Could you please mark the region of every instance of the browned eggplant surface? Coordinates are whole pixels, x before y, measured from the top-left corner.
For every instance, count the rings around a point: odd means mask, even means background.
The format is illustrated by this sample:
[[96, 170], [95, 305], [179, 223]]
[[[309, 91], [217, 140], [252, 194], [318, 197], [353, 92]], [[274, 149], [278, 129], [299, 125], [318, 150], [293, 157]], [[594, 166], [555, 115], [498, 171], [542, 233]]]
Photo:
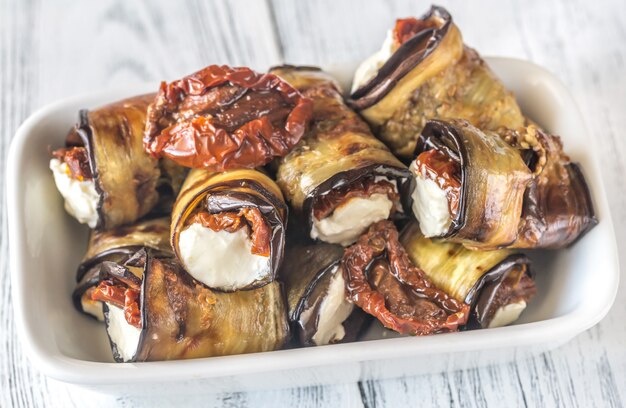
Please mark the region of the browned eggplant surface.
[[405, 227], [401, 234], [400, 241], [406, 250], [409, 258], [436, 285], [458, 300], [471, 306], [470, 316], [467, 327], [472, 328], [480, 328], [504, 326], [516, 321], [536, 292], [529, 258], [523, 254], [506, 249], [487, 251], [474, 251], [452, 242], [424, 237], [417, 224], [413, 222]]
[[409, 185], [410, 175], [406, 166], [399, 162], [383, 144], [373, 136], [365, 122], [343, 102], [339, 86], [329, 75], [315, 68], [283, 66], [270, 71], [289, 82], [305, 96], [313, 101], [313, 116], [311, 128], [292, 152], [278, 161], [277, 181], [293, 209], [300, 214], [308, 226], [311, 237], [327, 242], [349, 245], [373, 222], [403, 214], [401, 199]]

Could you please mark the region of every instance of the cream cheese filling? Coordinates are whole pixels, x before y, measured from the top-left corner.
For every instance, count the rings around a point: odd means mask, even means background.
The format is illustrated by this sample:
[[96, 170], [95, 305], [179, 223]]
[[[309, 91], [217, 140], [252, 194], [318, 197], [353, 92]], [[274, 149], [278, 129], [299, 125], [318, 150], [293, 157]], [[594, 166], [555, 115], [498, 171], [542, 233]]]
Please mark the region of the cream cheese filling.
[[425, 172], [419, 172], [414, 161], [410, 164], [410, 169], [415, 179], [415, 187], [411, 195], [413, 200], [412, 209], [415, 216], [418, 221], [421, 232], [427, 237], [437, 237], [443, 235], [449, 230], [452, 220], [449, 209], [449, 205], [447, 196], [444, 190], [439, 187], [436, 182], [426, 177]]
[[107, 325], [107, 330], [110, 340], [116, 347], [118, 353], [124, 362], [131, 361], [135, 355], [139, 344], [141, 329], [134, 326], [128, 323], [124, 314], [124, 310], [113, 305], [107, 304], [108, 308]]
[[88, 297], [90, 296], [84, 295], [81, 299], [81, 304], [84, 312], [93, 316], [100, 321], [104, 321], [104, 316], [102, 308], [102, 302], [93, 300]]
[[69, 166], [58, 159], [52, 158], [49, 166], [52, 171], [57, 188], [65, 200], [65, 207], [66, 211], [81, 223], [86, 224], [91, 228], [95, 228], [98, 221], [98, 213], [97, 209], [100, 196], [96, 190], [94, 180], [77, 180], [70, 177]]
[[181, 232], [178, 245], [181, 259], [187, 270], [194, 278], [211, 288], [228, 291], [232, 291], [244, 288], [256, 281], [261, 280], [271, 274], [270, 258], [252, 253], [252, 242], [248, 235], [248, 228], [242, 228], [232, 233], [224, 230], [220, 231], [214, 231], [198, 223], [193, 223]]
[[[327, 292], [320, 304], [316, 331], [312, 338], [314, 345], [324, 345], [340, 341], [345, 337], [345, 329], [343, 323], [351, 314], [354, 308], [353, 304], [347, 300], [345, 292], [345, 282], [343, 276], [337, 265], [331, 272], [332, 275]], [[305, 324], [309, 322], [311, 318], [316, 318], [312, 315], [314, 307], [302, 312], [302, 319]]]
[[331, 215], [320, 220], [314, 217], [310, 234], [311, 238], [320, 240], [326, 242], [340, 244], [344, 246], [350, 245], [356, 241], [360, 235], [362, 235], [370, 225], [378, 221], [386, 219], [390, 216], [394, 204], [386, 194], [375, 193], [368, 197], [355, 197], [350, 199], [335, 209]]
[[397, 48], [394, 39], [393, 30], [388, 30], [386, 37], [382, 45], [381, 49], [369, 57], [360, 64], [356, 70], [354, 75], [351, 92], [353, 93], [366, 84], [377, 75], [378, 71], [393, 54]]
[[522, 301], [505, 305], [497, 309], [488, 327], [490, 328], [506, 326], [516, 321], [527, 306], [526, 302], [522, 300]]

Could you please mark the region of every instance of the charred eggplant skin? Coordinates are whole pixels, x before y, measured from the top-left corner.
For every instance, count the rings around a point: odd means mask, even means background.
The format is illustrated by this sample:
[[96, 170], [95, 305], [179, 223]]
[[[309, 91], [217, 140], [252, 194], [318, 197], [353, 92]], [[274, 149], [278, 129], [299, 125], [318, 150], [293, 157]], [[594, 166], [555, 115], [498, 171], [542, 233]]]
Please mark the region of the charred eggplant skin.
[[531, 172], [524, 162], [518, 150], [510, 146], [495, 133], [481, 131], [471, 125], [467, 121], [455, 120], [448, 122], [434, 120], [428, 122], [418, 141], [414, 156], [431, 149], [440, 150], [459, 163], [461, 171], [461, 187], [459, 209], [448, 232], [444, 237], [472, 248], [493, 249], [509, 246], [517, 239], [518, 227], [523, 205], [525, 191], [532, 178]]
[[[318, 197], [338, 188], [342, 188], [366, 177], [385, 177], [396, 181], [398, 191], [407, 201], [411, 177], [407, 167], [394, 157], [387, 147], [374, 137], [366, 123], [344, 103], [339, 85], [327, 74], [317, 68], [308, 67], [281, 66], [272, 68], [271, 72], [286, 80], [306, 97], [313, 101], [313, 115], [311, 128], [304, 136], [300, 143], [286, 156], [277, 161], [277, 182], [283, 191], [292, 208], [304, 218], [310, 230], [312, 223], [313, 201]], [[404, 201], [405, 208], [411, 204]]]
[[251, 207], [258, 208], [271, 229], [270, 252], [272, 275], [266, 280], [255, 282], [244, 289], [254, 289], [272, 282], [275, 278], [284, 257], [285, 235], [288, 217], [288, 210], [281, 192], [276, 183], [261, 171], [250, 169], [242, 169], [219, 173], [194, 168], [189, 174], [174, 205], [171, 224], [171, 245], [180, 260], [180, 255], [178, 243], [180, 236], [190, 216], [200, 207], [212, 214], [224, 212], [236, 211], [244, 207]]

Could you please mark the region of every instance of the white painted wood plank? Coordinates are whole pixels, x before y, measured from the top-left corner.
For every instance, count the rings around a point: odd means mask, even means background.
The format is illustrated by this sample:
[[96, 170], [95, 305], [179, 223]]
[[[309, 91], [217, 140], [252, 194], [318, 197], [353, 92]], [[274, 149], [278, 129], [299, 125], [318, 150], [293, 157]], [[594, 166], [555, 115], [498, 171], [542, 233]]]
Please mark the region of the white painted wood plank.
[[[34, 108], [61, 97], [119, 84], [170, 79], [212, 63], [248, 64], [261, 68], [281, 60], [297, 63], [325, 64], [362, 58], [378, 48], [385, 32], [396, 17], [421, 14], [428, 5], [411, 1], [292, 1], [211, 3], [199, 1], [182, 3], [162, 1], [146, 3], [122, 1], [86, 2], [49, 2], [0, 0], [0, 168], [4, 168], [9, 141], [18, 125]], [[152, 400], [100, 396], [49, 380], [34, 371], [21, 352], [14, 328], [9, 289], [4, 178], [1, 172], [0, 185], [0, 406], [106, 406], [119, 405], [133, 407], [189, 405], [226, 406], [394, 406], [407, 405], [477, 407], [488, 406], [622, 406], [626, 398], [623, 386], [626, 382], [626, 290], [620, 290], [615, 307], [601, 324], [556, 351], [514, 364], [395, 380], [263, 392]], [[485, 55], [506, 55], [530, 59], [556, 73], [569, 87], [580, 106], [591, 131], [590, 136], [605, 166], [603, 174], [616, 227], [626, 225], [626, 140], [621, 133], [626, 127], [626, 82], [624, 78], [626, 55], [626, 3], [618, 0], [595, 1], [523, 2], [489, 0], [478, 2], [440, 2], [451, 10], [468, 43]], [[626, 255], [626, 231], [616, 228], [621, 253]]]

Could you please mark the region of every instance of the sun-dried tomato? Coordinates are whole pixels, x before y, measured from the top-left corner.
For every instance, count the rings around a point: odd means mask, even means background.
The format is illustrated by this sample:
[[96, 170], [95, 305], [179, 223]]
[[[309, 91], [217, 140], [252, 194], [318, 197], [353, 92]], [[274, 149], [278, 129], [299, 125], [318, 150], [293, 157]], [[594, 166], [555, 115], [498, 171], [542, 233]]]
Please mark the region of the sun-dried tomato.
[[[346, 249], [342, 260], [343, 272], [346, 283], [346, 290], [350, 299], [364, 311], [376, 317], [385, 327], [403, 334], [426, 335], [434, 333], [454, 331], [467, 322], [469, 314], [469, 305], [458, 301], [433, 285], [420, 268], [412, 264], [405, 250], [400, 243], [397, 230], [393, 223], [384, 219], [372, 225], [367, 232], [360, 237], [356, 244]], [[368, 275], [372, 268], [377, 276], [372, 278], [378, 281], [377, 288], [373, 288], [368, 279]], [[387, 273], [398, 283], [383, 282], [383, 278], [388, 280], [390, 276], [380, 276]]]
[[132, 325], [138, 328], [141, 328], [141, 316], [139, 307], [139, 303], [140, 291], [133, 289], [129, 288], [125, 291], [124, 314], [127, 322]]
[[259, 74], [245, 67], [233, 68], [226, 66], [211, 65], [193, 74], [168, 84], [162, 83], [154, 103], [149, 106], [144, 142], [146, 151], [156, 157], [166, 156], [182, 166], [218, 171], [239, 168], [253, 168], [266, 164], [274, 158], [286, 155], [301, 139], [312, 116], [312, 102], [283, 80], [272, 74]]
[[399, 45], [403, 44], [414, 36], [418, 33], [426, 29], [432, 28], [436, 28], [437, 26], [436, 22], [429, 20], [415, 19], [417, 18], [409, 17], [411, 18], [399, 19], [396, 20], [396, 24], [393, 31], [394, 39]]
[[81, 181], [94, 179], [93, 178], [92, 172], [90, 167], [88, 155], [85, 147], [72, 147], [68, 148], [59, 148], [52, 152], [52, 156], [67, 164], [69, 169], [71, 178]]
[[140, 290], [127, 287], [115, 282], [111, 278], [100, 282], [91, 295], [91, 299], [95, 301], [99, 301], [108, 303], [114, 307], [123, 308], [126, 321], [137, 328], [141, 328], [141, 320], [139, 304]]
[[231, 233], [236, 231], [248, 225], [251, 230], [251, 234], [250, 238], [252, 242], [251, 253], [262, 256], [270, 257], [271, 237], [271, 229], [259, 209], [252, 207], [243, 208], [238, 212], [226, 212], [211, 214], [205, 211], [199, 212], [189, 219], [188, 224], [199, 223], [205, 227], [215, 231], [219, 231], [224, 230]]

